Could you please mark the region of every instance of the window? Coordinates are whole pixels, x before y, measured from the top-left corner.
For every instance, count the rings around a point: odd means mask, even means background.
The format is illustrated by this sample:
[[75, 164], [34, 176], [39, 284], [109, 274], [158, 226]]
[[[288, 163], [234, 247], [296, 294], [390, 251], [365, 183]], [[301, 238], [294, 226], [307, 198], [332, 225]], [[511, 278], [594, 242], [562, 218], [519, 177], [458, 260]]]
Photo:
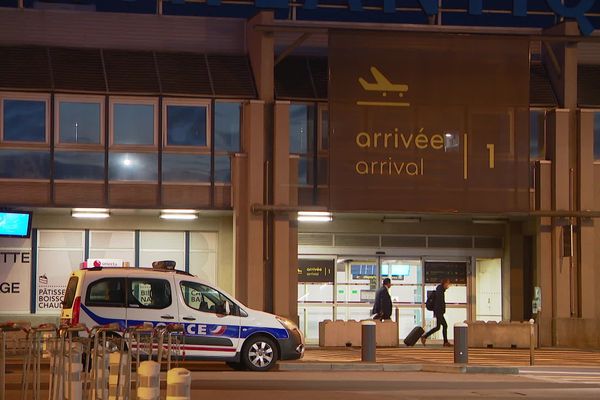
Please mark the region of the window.
[[170, 283], [166, 280], [158, 279], [130, 278], [129, 283], [128, 307], [156, 309], [163, 309], [171, 305], [172, 301], [171, 296], [171, 290]]
[[231, 183], [231, 163], [230, 156], [226, 155], [221, 156], [215, 156], [215, 183]]
[[290, 145], [290, 153], [301, 154], [305, 154], [313, 149], [314, 131], [314, 125], [315, 113], [314, 106], [309, 104], [291, 104], [289, 109], [290, 111], [289, 125]]
[[121, 145], [155, 146], [157, 133], [156, 114], [157, 103], [156, 100], [140, 99], [111, 99], [112, 115], [112, 145]]
[[239, 152], [240, 148], [241, 113], [241, 103], [237, 102], [215, 102], [215, 124], [214, 128], [215, 146], [215, 151]]
[[162, 178], [164, 182], [187, 182], [191, 183], [210, 182], [210, 154], [192, 154], [170, 153], [162, 153]]
[[596, 160], [600, 160], [600, 112], [595, 112], [594, 115], [594, 159]]
[[63, 303], [63, 309], [70, 309], [72, 306], [75, 298], [76, 292], [77, 287], [79, 279], [77, 276], [73, 276], [69, 279], [65, 293]]
[[545, 159], [545, 110], [536, 109], [538, 110], [530, 110], [530, 159]]
[[124, 307], [125, 303], [125, 280], [122, 278], [105, 278], [94, 282], [88, 286], [85, 303], [87, 306], [106, 307]]
[[156, 182], [158, 178], [158, 157], [157, 153], [119, 153], [111, 152], [109, 156], [109, 180], [114, 181], [149, 181]]
[[55, 153], [54, 167], [55, 165], [55, 179], [60, 180], [104, 180], [105, 170], [105, 156], [104, 152], [90, 152], [68, 151], [57, 151]]
[[37, 150], [26, 150], [0, 149], [0, 178], [13, 179], [13, 178], [22, 179], [49, 179], [50, 169], [50, 155], [49, 151]]
[[208, 133], [208, 116], [209, 103], [200, 105], [184, 104], [168, 104], [165, 106], [166, 110], [166, 146], [186, 146], [206, 147], [209, 145], [207, 131]]
[[66, 97], [57, 99], [58, 105], [58, 142], [61, 144], [102, 144], [102, 100], [82, 100], [76, 99], [70, 100], [70, 97]]
[[4, 142], [35, 143], [47, 143], [47, 100], [41, 99], [20, 99], [6, 98], [2, 100], [2, 138]]
[[226, 308], [225, 304], [229, 303], [230, 312], [233, 314], [237, 314], [235, 304], [222, 294], [216, 290], [210, 287], [194, 282], [185, 281], [180, 283], [183, 296], [185, 303], [191, 308], [198, 311], [209, 313], [222, 314], [220, 315], [226, 314]]

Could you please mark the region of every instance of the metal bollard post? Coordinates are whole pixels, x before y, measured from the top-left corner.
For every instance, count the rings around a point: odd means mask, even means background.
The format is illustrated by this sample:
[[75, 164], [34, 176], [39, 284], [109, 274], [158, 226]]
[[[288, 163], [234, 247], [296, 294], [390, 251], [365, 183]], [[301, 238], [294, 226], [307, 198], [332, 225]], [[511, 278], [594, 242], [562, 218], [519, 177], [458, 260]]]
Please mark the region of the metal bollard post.
[[376, 362], [376, 323], [373, 321], [362, 321], [361, 328], [361, 362]]
[[397, 329], [396, 330], [396, 347], [399, 347], [401, 342], [400, 337], [400, 309], [401, 308], [397, 307], [395, 309], [395, 320]]
[[530, 364], [532, 367], [535, 363], [535, 323], [534, 319], [530, 319], [529, 321], [530, 327]]
[[142, 361], [137, 371], [138, 378], [137, 395], [137, 400], [159, 400], [160, 390], [160, 364], [154, 361]]
[[190, 400], [191, 392], [191, 374], [189, 370], [182, 368], [175, 368], [168, 371], [167, 376], [167, 389], [166, 400]]
[[109, 354], [109, 385], [108, 396], [109, 400], [117, 400], [125, 398], [126, 383], [125, 380], [120, 378], [125, 375], [125, 371], [126, 361], [123, 357], [123, 353], [121, 351], [117, 351]]
[[468, 364], [468, 325], [465, 323], [456, 323], [454, 326], [454, 363], [461, 364]]

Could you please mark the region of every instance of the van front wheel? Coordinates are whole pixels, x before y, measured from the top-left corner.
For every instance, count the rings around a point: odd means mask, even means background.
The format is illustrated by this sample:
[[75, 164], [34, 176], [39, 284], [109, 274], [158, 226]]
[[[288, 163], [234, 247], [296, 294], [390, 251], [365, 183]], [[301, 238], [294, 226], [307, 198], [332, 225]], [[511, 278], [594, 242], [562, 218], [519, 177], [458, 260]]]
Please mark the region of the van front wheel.
[[259, 336], [248, 339], [244, 345], [243, 350], [241, 355], [243, 364], [251, 371], [267, 371], [274, 367], [278, 359], [278, 352], [275, 343], [269, 338], [263, 336]]

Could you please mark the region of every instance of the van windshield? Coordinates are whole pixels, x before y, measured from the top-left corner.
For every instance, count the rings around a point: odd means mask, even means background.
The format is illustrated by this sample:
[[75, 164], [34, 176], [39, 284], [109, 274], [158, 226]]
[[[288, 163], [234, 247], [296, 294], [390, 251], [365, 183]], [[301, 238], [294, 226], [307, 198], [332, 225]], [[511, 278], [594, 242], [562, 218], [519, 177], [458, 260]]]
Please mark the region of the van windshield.
[[63, 302], [63, 309], [69, 309], [72, 307], [74, 300], [76, 292], [78, 281], [78, 277], [74, 276], [73, 276], [69, 279], [65, 294]]

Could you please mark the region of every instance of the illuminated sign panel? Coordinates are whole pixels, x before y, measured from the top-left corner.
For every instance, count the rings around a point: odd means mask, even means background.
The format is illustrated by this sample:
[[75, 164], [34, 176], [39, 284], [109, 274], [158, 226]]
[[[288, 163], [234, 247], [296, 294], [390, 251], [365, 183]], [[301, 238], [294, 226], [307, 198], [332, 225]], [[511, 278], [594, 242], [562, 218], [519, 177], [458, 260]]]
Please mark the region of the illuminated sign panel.
[[330, 32], [330, 118], [331, 128], [330, 173], [330, 208], [335, 211], [485, 212], [529, 211], [528, 142], [529, 78], [528, 40], [428, 34], [385, 33]]

